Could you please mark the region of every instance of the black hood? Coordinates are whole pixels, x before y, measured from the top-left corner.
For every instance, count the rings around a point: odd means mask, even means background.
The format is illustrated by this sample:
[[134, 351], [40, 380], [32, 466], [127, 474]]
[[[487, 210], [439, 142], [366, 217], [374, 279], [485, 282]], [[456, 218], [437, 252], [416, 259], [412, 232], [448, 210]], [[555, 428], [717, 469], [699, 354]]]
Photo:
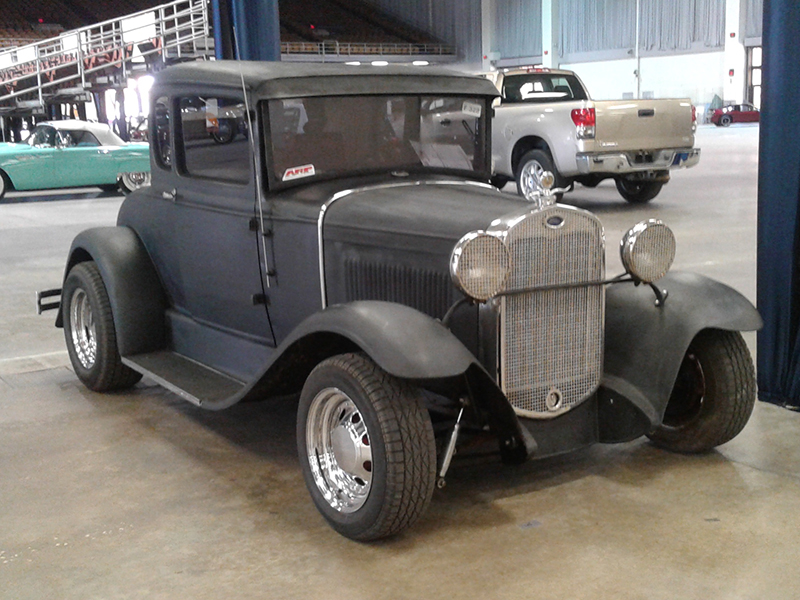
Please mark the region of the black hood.
[[448, 254], [455, 242], [468, 232], [487, 228], [495, 219], [524, 207], [527, 203], [518, 197], [502, 193], [492, 186], [463, 182], [429, 181], [378, 186], [351, 193], [335, 201], [327, 210], [324, 219], [324, 238], [338, 238], [345, 233], [361, 237], [366, 234], [369, 238], [383, 233], [387, 242], [396, 237], [417, 239], [420, 244], [425, 240], [447, 242]]

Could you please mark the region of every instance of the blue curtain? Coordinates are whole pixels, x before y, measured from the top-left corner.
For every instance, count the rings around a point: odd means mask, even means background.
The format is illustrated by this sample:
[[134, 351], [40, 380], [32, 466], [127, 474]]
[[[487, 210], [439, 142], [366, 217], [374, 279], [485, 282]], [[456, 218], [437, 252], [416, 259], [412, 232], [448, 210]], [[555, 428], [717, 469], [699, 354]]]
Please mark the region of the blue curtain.
[[763, 0], [763, 76], [759, 163], [758, 200], [758, 306], [766, 324], [758, 336], [757, 352], [759, 396], [761, 400], [796, 409], [800, 406], [800, 146], [795, 128], [787, 125], [787, 115], [800, 113], [800, 63], [797, 59], [797, 41], [800, 37], [800, 4], [795, 0]]
[[245, 60], [280, 61], [280, 27], [278, 7], [278, 0], [212, 0], [216, 55], [217, 59], [230, 58]]

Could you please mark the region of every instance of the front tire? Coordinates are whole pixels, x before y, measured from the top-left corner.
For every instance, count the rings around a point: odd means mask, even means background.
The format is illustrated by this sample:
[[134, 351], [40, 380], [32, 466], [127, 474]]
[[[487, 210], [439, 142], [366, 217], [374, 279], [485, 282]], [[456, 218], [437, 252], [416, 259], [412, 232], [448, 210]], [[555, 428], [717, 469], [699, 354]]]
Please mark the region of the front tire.
[[4, 171], [0, 171], [0, 200], [2, 200], [6, 193], [11, 187], [10, 181]]
[[745, 426], [752, 412], [755, 401], [755, 373], [750, 353], [740, 333], [713, 329], [707, 329], [699, 333], [690, 344], [682, 363], [670, 398], [661, 425], [647, 436], [656, 444], [671, 451], [687, 453], [705, 452], [734, 438]]
[[646, 203], [656, 197], [660, 192], [663, 186], [663, 182], [655, 181], [633, 180], [618, 177], [615, 181], [617, 189], [620, 194], [626, 201], [636, 204]]
[[82, 262], [71, 269], [66, 279], [62, 294], [62, 307], [65, 338], [69, 356], [76, 375], [87, 388], [97, 392], [103, 392], [128, 388], [140, 380], [142, 375], [123, 365], [117, 347], [116, 334], [108, 295], [100, 273], [95, 262]]
[[724, 115], [719, 119], [719, 124], [724, 127], [727, 127], [731, 125], [733, 121], [731, 116], [729, 115]]
[[342, 354], [323, 361], [310, 374], [303, 388], [298, 411], [297, 432], [298, 451], [305, 481], [317, 509], [337, 532], [354, 540], [369, 541], [391, 536], [408, 528], [423, 514], [433, 494], [436, 471], [436, 452], [432, 424], [418, 389], [385, 373], [367, 357], [361, 354]]

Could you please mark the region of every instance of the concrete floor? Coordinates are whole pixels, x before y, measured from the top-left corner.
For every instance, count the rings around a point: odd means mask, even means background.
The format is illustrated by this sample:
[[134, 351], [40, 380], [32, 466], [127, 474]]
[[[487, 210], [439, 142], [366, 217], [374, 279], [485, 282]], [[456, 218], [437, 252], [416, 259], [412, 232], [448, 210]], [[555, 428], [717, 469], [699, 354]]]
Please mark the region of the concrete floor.
[[[233, 598], [373, 599], [377, 598], [736, 599], [797, 599], [800, 519], [800, 414], [759, 403], [747, 428], [736, 440], [705, 456], [680, 456], [661, 451], [642, 440], [615, 446], [598, 446], [574, 455], [508, 468], [491, 459], [456, 459], [444, 490], [437, 491], [429, 511], [414, 528], [395, 539], [369, 545], [351, 542], [333, 532], [316, 512], [305, 489], [295, 455], [294, 408], [287, 402], [241, 405], [221, 413], [204, 412], [145, 380], [128, 394], [97, 395], [80, 386], [69, 367], [61, 331], [52, 327], [52, 312], [38, 318], [33, 311], [34, 290], [58, 286], [70, 240], [83, 227], [113, 223], [121, 198], [86, 189], [72, 194], [9, 195], [0, 210], [0, 599]], [[617, 243], [626, 228], [645, 217], [660, 217], [673, 227], [679, 242], [675, 268], [695, 270], [728, 282], [754, 300], [757, 127], [745, 126], [721, 130], [702, 127], [697, 135], [704, 154], [698, 168], [677, 174], [656, 200], [644, 207], [626, 205], [607, 182], [594, 190], [578, 187], [569, 200], [599, 213], [606, 225], [609, 275], [619, 271]]]

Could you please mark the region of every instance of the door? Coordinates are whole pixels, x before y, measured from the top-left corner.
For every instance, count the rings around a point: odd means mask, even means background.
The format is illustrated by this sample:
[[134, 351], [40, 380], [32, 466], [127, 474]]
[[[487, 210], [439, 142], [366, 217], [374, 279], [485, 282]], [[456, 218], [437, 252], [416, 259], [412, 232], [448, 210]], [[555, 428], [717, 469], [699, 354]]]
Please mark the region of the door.
[[104, 147], [91, 132], [83, 130], [59, 130], [57, 136], [56, 151], [54, 155], [54, 167], [63, 187], [106, 185], [117, 183], [117, 168], [111, 147]]

